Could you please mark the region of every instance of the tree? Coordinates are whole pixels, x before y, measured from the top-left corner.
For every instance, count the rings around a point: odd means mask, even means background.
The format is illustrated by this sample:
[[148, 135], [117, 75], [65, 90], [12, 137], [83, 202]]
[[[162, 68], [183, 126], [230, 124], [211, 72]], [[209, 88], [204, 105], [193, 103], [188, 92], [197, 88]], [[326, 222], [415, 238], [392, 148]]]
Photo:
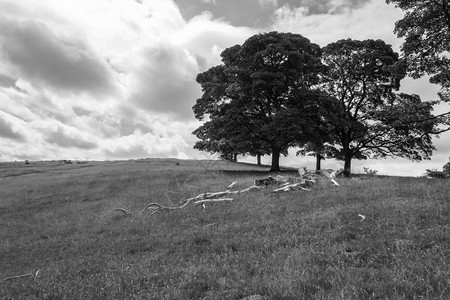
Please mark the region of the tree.
[[326, 150], [330, 147], [329, 146], [328, 142], [317, 140], [319, 141], [313, 141], [300, 146], [300, 150], [297, 151], [296, 155], [309, 156], [314, 156], [316, 159], [316, 170], [321, 170], [321, 162], [327, 158], [331, 157], [328, 151]]
[[254, 156], [270, 154], [270, 145], [264, 143], [255, 138], [252, 133], [245, 130], [245, 128], [241, 130], [231, 122], [223, 117], [217, 117], [212, 120], [206, 122], [192, 133], [200, 139], [194, 144], [194, 149], [205, 151], [212, 153], [218, 153], [222, 159], [234, 161], [237, 154], [249, 154]]
[[320, 170], [322, 160], [332, 157], [331, 153], [333, 148], [332, 146], [334, 138], [330, 131], [334, 128], [332, 124], [332, 120], [326, 120], [326, 114], [331, 115], [326, 111], [334, 109], [330, 104], [335, 100], [329, 97], [324, 97], [321, 105], [316, 112], [321, 119], [315, 128], [317, 130], [315, 135], [311, 136], [315, 138], [305, 143], [299, 143], [297, 146], [301, 149], [297, 151], [296, 155], [309, 156], [315, 156], [316, 160], [316, 170]]
[[299, 34], [271, 32], [252, 36], [241, 45], [236, 45], [224, 50], [221, 55], [223, 64], [213, 67], [197, 76], [197, 81], [202, 87], [203, 94], [193, 107], [196, 119], [203, 120], [206, 115], [212, 123], [219, 119], [225, 123], [221, 126], [226, 129], [213, 139], [222, 137], [237, 144], [241, 142], [249, 141], [269, 146], [272, 157], [271, 171], [279, 171], [279, 156], [297, 142], [310, 140], [317, 115], [314, 110], [320, 97], [314, 89], [319, 81], [319, 74], [325, 69], [320, 59], [321, 53], [320, 47]]
[[[430, 82], [441, 86], [441, 90], [439, 94], [440, 98], [445, 101], [450, 102], [450, 59], [449, 55], [450, 49], [450, 5], [448, 0], [386, 0], [387, 3], [392, 3], [406, 12], [404, 17], [396, 22], [394, 31], [398, 37], [405, 39], [401, 49], [408, 64], [408, 73], [414, 78], [419, 78], [426, 74], [430, 76]], [[450, 111], [449, 112], [436, 116], [437, 121], [449, 127], [436, 129], [436, 133], [439, 133], [450, 130]]]
[[378, 158], [387, 156], [408, 158], [416, 161], [430, 158], [433, 148], [430, 134], [436, 126], [431, 114], [433, 103], [423, 103], [418, 96], [394, 93], [400, 86], [400, 80], [406, 76], [406, 67], [393, 50], [391, 46], [380, 40], [370, 40], [360, 41], [348, 39], [332, 43], [323, 48], [323, 61], [329, 68], [327, 74], [324, 78], [323, 89], [331, 96], [335, 97], [335, 108], [329, 110], [327, 118], [333, 126], [330, 131], [336, 144], [331, 150], [333, 156], [344, 161], [344, 170], [350, 175], [352, 159]]

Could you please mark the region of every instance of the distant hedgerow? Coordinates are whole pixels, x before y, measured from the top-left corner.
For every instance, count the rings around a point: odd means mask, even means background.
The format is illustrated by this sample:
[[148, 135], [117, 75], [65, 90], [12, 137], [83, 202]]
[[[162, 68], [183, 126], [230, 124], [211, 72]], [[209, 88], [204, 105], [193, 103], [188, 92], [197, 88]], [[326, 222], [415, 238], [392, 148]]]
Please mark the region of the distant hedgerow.
[[449, 177], [450, 174], [446, 173], [443, 171], [439, 171], [435, 169], [427, 169], [425, 174], [423, 174], [427, 177], [432, 178], [436, 178], [443, 179]]

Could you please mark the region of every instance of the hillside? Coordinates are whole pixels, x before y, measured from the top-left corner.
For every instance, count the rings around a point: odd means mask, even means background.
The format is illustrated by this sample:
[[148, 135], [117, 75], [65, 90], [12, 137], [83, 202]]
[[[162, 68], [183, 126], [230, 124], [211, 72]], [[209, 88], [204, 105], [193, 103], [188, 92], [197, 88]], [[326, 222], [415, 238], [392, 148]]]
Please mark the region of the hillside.
[[[209, 205], [205, 208], [193, 204], [172, 212], [138, 213], [151, 201], [171, 206], [200, 193], [222, 191], [233, 181], [240, 181], [240, 189], [252, 185], [254, 179], [266, 177], [268, 168], [228, 162], [164, 159], [148, 159], [133, 161], [67, 163], [67, 162], [0, 163], [0, 280], [9, 279], [0, 283], [0, 299], [240, 299], [253, 295], [261, 295], [260, 299], [450, 299], [450, 181], [415, 178], [372, 177], [364, 179], [338, 179], [340, 187], [324, 181], [310, 190], [275, 195], [270, 188], [235, 196], [233, 201]], [[134, 216], [122, 214], [115, 208], [127, 208]]]

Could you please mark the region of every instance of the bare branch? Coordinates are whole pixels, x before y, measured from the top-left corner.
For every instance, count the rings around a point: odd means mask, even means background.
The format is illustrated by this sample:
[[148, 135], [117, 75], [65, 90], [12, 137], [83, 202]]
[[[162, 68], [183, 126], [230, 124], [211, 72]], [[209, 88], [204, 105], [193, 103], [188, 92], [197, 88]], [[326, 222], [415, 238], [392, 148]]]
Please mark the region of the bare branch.
[[32, 277], [37, 278], [37, 277], [39, 274], [40, 270], [38, 270], [34, 273], [35, 274], [31, 273], [20, 275], [9, 277], [6, 278], [2, 280], [0, 280], [0, 283], [4, 283], [4, 282], [16, 279], [26, 278], [28, 277]]
[[117, 208], [112, 211], [119, 211], [125, 214], [126, 215], [132, 215], [132, 213], [127, 210], [123, 208]]

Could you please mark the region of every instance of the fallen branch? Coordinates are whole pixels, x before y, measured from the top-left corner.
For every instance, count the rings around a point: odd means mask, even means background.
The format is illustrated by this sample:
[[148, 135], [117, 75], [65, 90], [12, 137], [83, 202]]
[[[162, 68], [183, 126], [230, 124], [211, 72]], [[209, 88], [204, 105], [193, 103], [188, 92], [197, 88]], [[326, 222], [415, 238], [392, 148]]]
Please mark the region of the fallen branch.
[[125, 214], [126, 215], [132, 215], [132, 213], [127, 210], [123, 208], [117, 208], [112, 211], [119, 211]]
[[255, 186], [251, 186], [245, 189], [240, 191], [239, 193], [244, 193], [256, 190], [260, 190], [262, 188], [258, 186], [253, 185]]
[[[151, 210], [150, 216], [160, 211], [171, 211], [183, 208], [193, 201], [195, 205], [202, 204], [204, 208], [206, 203], [222, 202], [227, 201], [232, 201], [232, 198], [222, 198], [225, 197], [260, 190], [262, 186], [268, 187], [271, 184], [277, 184], [280, 186], [272, 192], [289, 192], [295, 189], [299, 189], [307, 191], [311, 191], [311, 189], [305, 188], [313, 185], [320, 181], [319, 176], [327, 178], [335, 185], [339, 185], [334, 178], [342, 171], [334, 171], [332, 172], [327, 170], [315, 171], [310, 171], [303, 167], [298, 170], [299, 177], [287, 177], [279, 175], [274, 178], [270, 176], [267, 178], [255, 180], [255, 184], [242, 190], [232, 191], [228, 190], [239, 184], [236, 181], [230, 184], [227, 190], [219, 192], [206, 192], [185, 200], [177, 206], [167, 206], [156, 203], [150, 203], [138, 214], [141, 215], [148, 210]], [[113, 211], [119, 211], [127, 215], [132, 215], [132, 213], [123, 208], [117, 208]], [[186, 183], [192, 175], [184, 182]]]
[[[249, 192], [254, 190], [258, 190], [261, 188], [258, 186], [251, 186], [247, 188], [240, 191], [232, 191], [228, 190], [224, 191], [211, 193], [211, 192], [202, 193], [195, 197], [190, 198], [184, 201], [183, 205], [175, 206], [165, 206], [158, 203], [150, 203], [141, 211], [140, 215], [146, 211], [150, 209], [152, 210], [151, 215], [163, 210], [169, 211], [183, 208], [184, 207], [193, 201], [196, 204], [201, 204], [214, 202], [231, 201], [234, 199], [230, 198], [219, 198], [221, 197], [239, 194]], [[121, 211], [123, 209], [115, 209]]]
[[288, 192], [294, 189], [294, 188], [298, 188], [306, 191], [310, 191], [312, 190], [303, 187], [300, 185], [305, 184], [300, 182], [298, 183], [297, 183], [286, 185], [280, 188], [274, 190], [273, 192]]
[[184, 207], [190, 203], [191, 202], [195, 200], [195, 198], [189, 198], [184, 204], [180, 206], [165, 206], [158, 203], [151, 203], [146, 206], [141, 212], [140, 215], [144, 213], [145, 211], [149, 209], [153, 209], [153, 211], [151, 214], [151, 215], [157, 212], [162, 210], [166, 210], [170, 211], [171, 210], [180, 209]]
[[234, 199], [230, 198], [222, 198], [218, 199], [209, 199], [201, 200], [194, 202], [194, 204], [198, 204], [211, 203], [222, 202], [227, 201], [231, 201]]
[[203, 199], [213, 199], [213, 198], [225, 196], [233, 194], [237, 194], [240, 192], [238, 191], [232, 191], [226, 190], [226, 191], [211, 193], [207, 193], [201, 194], [195, 198], [202, 198], [203, 196]]
[[228, 187], [230, 189], [234, 188], [238, 183], [239, 182], [235, 181], [231, 183]]
[[339, 183], [334, 180], [335, 179], [330, 179], [333, 184], [337, 186], [339, 186]]
[[6, 278], [0, 281], [0, 283], [4, 283], [4, 282], [16, 279], [24, 278], [28, 277], [32, 277], [37, 278], [38, 275], [40, 271], [39, 269], [35, 274], [31, 273], [27, 274], [19, 275]]
[[334, 179], [338, 177], [344, 171], [343, 169], [335, 170], [327, 170], [323, 169], [318, 171], [307, 170], [306, 167], [302, 167], [298, 171], [300, 178], [304, 179], [311, 182], [313, 184], [317, 183], [320, 179], [325, 177], [327, 179], [331, 181], [334, 185], [339, 186], [339, 183]]

